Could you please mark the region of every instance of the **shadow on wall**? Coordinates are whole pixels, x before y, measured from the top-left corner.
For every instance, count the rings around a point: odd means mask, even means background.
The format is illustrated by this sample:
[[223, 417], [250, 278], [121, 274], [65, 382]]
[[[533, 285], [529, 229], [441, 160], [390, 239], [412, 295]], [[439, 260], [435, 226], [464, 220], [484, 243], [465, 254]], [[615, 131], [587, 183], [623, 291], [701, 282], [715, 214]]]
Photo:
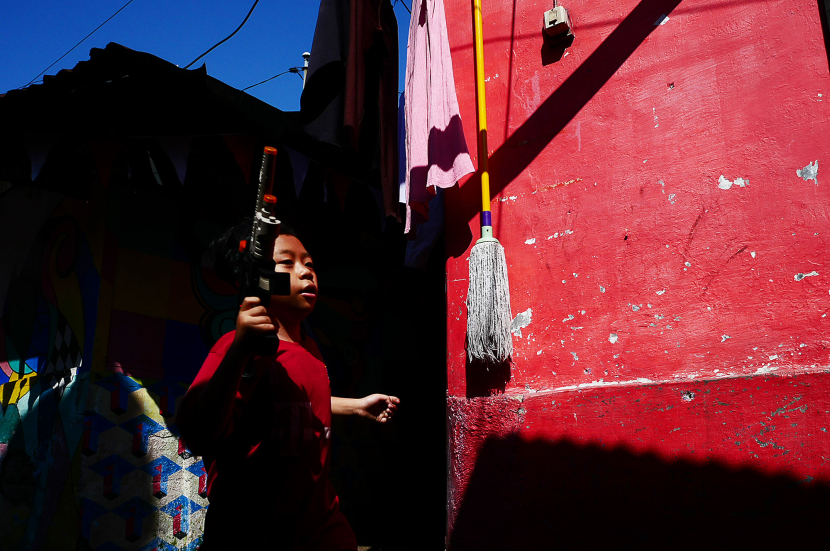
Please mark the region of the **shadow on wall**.
[[830, 0], [817, 0], [817, 2], [821, 19], [822, 30], [825, 46], [827, 53], [828, 61], [830, 64]]
[[483, 361], [472, 362], [467, 355], [465, 366], [466, 397], [471, 398], [491, 396], [503, 394], [507, 384], [511, 378], [511, 365], [510, 360], [494, 364]]
[[[553, 139], [602, 88], [625, 62], [656, 28], [654, 21], [662, 15], [670, 15], [682, 0], [641, 0], [597, 48], [489, 157], [491, 197], [495, 197], [527, 168], [542, 152]], [[447, 235], [455, 236], [448, 244], [447, 256], [459, 257], [466, 251], [473, 239], [468, 224], [480, 207], [479, 195], [481, 174], [477, 172], [459, 189], [449, 188], [448, 193], [459, 212], [448, 218]], [[558, 53], [544, 47], [541, 53], [543, 65], [555, 62]], [[577, 25], [573, 31], [578, 34], [579, 30]]]
[[448, 549], [481, 551], [513, 549], [755, 549], [825, 549], [830, 547], [830, 535], [824, 526], [830, 509], [830, 490], [829, 486], [710, 463], [699, 465], [685, 461], [670, 462], [649, 454], [638, 455], [622, 448], [608, 449], [595, 445], [580, 446], [571, 442], [524, 441], [518, 436], [488, 439], [482, 447], [448, 538]]

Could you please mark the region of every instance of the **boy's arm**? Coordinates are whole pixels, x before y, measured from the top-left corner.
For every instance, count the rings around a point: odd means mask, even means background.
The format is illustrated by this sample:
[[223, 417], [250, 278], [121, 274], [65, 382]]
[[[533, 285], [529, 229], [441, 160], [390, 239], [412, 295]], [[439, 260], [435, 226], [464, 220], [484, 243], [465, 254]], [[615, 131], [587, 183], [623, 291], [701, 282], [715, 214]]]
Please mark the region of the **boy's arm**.
[[190, 450], [197, 455], [204, 455], [211, 443], [228, 428], [233, 412], [234, 402], [247, 358], [237, 347], [232, 344], [209, 379], [199, 386], [192, 386], [189, 392], [193, 392], [187, 412], [187, 423], [179, 422], [179, 427]]
[[356, 415], [370, 419], [374, 421], [384, 423], [392, 418], [400, 401], [398, 397], [381, 394], [373, 394], [363, 398], [355, 399], [336, 397], [332, 396], [331, 401], [332, 415]]
[[253, 355], [253, 342], [258, 335], [274, 332], [275, 327], [265, 308], [259, 304], [259, 299], [255, 297], [244, 298], [237, 320], [234, 339], [221, 361], [212, 374], [202, 382], [195, 382], [187, 394], [193, 393], [186, 415], [187, 421], [180, 428], [188, 446], [195, 454], [202, 455], [214, 440], [226, 430], [232, 418], [234, 402], [246, 364]]

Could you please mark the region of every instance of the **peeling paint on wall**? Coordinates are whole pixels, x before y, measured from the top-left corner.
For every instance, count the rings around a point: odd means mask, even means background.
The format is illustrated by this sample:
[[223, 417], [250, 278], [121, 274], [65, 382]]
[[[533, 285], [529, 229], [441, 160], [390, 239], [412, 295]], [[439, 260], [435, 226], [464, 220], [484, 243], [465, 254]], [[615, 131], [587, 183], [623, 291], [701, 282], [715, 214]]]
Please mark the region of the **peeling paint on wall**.
[[571, 230], [565, 230], [561, 232], [557, 232], [552, 235], [547, 237], [546, 239], [548, 240], [553, 238], [557, 238], [561, 237], [565, 235], [569, 235], [575, 233]]
[[521, 339], [522, 336], [521, 329], [525, 328], [531, 323], [532, 319], [532, 309], [528, 308], [527, 310], [523, 312], [518, 314], [513, 320], [511, 326], [511, 332]]
[[724, 190], [728, 190], [734, 185], [741, 187], [745, 187], [749, 185], [749, 179], [738, 177], [733, 181], [727, 180], [722, 174], [718, 180], [718, 187]]
[[605, 381], [602, 379], [588, 383], [583, 383], [576, 385], [571, 385], [559, 387], [553, 390], [556, 392], [591, 388], [608, 387], [650, 384], [656, 382], [647, 378], [638, 378], [634, 380], [618, 381]]
[[799, 273], [795, 274], [794, 279], [796, 281], [800, 281], [803, 279], [807, 277], [817, 276], [820, 274], [816, 271], [811, 271], [813, 272], [805, 273]]
[[804, 181], [813, 180], [817, 186], [817, 183], [818, 159], [814, 163], [810, 163], [802, 169], [797, 169], [796, 172], [799, 177], [803, 178]]
[[779, 369], [776, 365], [776, 367], [770, 367], [768, 363], [767, 365], [757, 369], [754, 374], [766, 374], [770, 373]]
[[556, 183], [540, 188], [532, 192], [534, 194], [538, 192], [544, 192], [552, 190], [556, 188], [563, 187], [567, 186], [574, 183], [581, 182], [583, 179], [578, 177], [570, 180]]

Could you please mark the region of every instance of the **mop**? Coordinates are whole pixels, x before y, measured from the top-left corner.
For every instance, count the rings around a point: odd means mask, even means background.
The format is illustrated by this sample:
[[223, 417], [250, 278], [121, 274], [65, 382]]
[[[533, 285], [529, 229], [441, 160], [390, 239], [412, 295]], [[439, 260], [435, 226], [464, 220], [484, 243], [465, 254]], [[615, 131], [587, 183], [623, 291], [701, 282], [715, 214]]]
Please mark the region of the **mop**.
[[512, 353], [511, 314], [507, 268], [503, 246], [493, 236], [489, 183], [483, 46], [481, 0], [473, 0], [476, 68], [476, 79], [478, 122], [478, 154], [482, 193], [481, 237], [472, 248], [469, 263], [469, 282], [467, 302], [468, 315], [467, 330], [467, 354], [471, 362], [501, 363], [509, 359]]

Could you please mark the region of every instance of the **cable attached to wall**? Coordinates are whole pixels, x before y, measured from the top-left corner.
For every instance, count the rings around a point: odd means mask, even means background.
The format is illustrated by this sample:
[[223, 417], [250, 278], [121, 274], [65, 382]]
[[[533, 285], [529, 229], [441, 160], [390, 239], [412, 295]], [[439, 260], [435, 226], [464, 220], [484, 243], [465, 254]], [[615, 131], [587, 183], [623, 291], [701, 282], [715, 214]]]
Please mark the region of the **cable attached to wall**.
[[244, 91], [249, 89], [260, 85], [270, 81], [278, 77], [288, 73], [294, 73], [299, 75], [302, 80], [303, 76], [298, 73], [303, 69], [300, 67], [293, 67], [281, 73], [280, 73], [260, 82], [246, 87], [242, 89]]

